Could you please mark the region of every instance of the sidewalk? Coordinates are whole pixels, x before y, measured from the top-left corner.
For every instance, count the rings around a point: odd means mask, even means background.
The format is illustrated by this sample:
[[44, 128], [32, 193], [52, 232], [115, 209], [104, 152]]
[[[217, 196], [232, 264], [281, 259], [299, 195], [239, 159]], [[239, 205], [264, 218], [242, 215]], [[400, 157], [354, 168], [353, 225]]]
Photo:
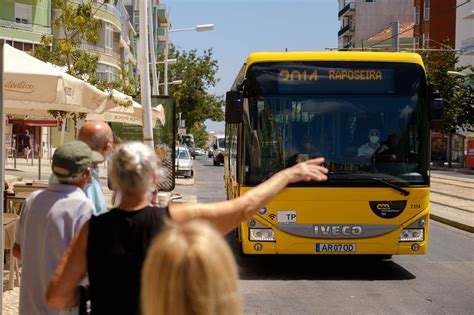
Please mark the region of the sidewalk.
[[452, 162], [452, 167], [449, 167], [447, 162], [438, 162], [440, 163], [435, 163], [430, 166], [431, 170], [442, 171], [451, 171], [461, 173], [474, 175], [474, 169], [470, 168], [464, 167], [464, 164], [459, 162]]

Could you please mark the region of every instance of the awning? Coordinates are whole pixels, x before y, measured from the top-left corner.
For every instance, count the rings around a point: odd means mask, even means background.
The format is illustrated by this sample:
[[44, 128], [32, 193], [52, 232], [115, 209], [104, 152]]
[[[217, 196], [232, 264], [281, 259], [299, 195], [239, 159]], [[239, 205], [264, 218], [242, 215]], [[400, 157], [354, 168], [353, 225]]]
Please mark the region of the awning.
[[36, 127], [34, 126], [51, 127], [57, 127], [58, 124], [56, 119], [45, 119], [41, 120], [31, 119], [10, 119], [9, 118], [8, 123], [13, 124], [21, 124], [27, 126]]

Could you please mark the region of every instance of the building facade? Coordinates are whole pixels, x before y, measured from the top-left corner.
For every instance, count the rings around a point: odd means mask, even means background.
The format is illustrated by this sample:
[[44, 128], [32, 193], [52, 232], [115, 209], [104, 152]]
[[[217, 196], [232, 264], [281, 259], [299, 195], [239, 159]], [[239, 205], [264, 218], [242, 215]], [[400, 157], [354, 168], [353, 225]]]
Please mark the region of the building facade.
[[401, 23], [408, 23], [413, 21], [413, 4], [412, 0], [338, 0], [339, 6], [338, 16], [340, 24], [340, 28], [338, 32], [338, 49], [354, 48], [363, 46], [364, 41], [389, 27], [392, 22], [397, 21]]
[[[99, 31], [100, 39], [94, 46], [84, 41], [80, 44], [80, 48], [98, 56], [97, 71], [100, 79], [110, 82], [119, 79], [123, 73], [127, 72], [130, 79], [138, 77], [137, 62], [138, 16], [138, 0], [116, 0], [107, 4], [102, 1], [98, 1], [93, 5], [95, 10], [95, 17], [102, 21], [102, 26]], [[26, 51], [34, 50], [35, 46], [40, 44], [42, 36], [51, 34], [55, 38], [61, 38], [61, 30], [51, 28], [52, 22], [60, 12], [52, 8], [51, 0], [0, 0], [0, 38], [6, 39], [6, 43], [18, 49]], [[15, 115], [7, 115], [6, 124], [6, 144], [12, 149], [16, 149], [17, 156], [22, 157], [22, 149], [21, 139], [26, 129], [30, 131], [34, 157], [49, 152], [47, 148], [56, 146], [60, 143], [61, 127], [56, 120], [49, 117], [30, 117]], [[153, 22], [156, 27], [155, 33], [157, 52], [164, 50], [164, 30], [157, 27], [163, 24], [163, 15], [167, 19], [164, 6], [160, 5], [158, 1], [154, 0], [153, 13]], [[75, 138], [77, 128], [72, 119], [67, 119], [65, 126], [65, 141], [69, 141]], [[67, 0], [71, 3], [82, 3], [88, 0]]]
[[474, 1], [466, 2], [466, 0], [457, 0], [456, 23], [456, 35], [455, 48], [460, 51], [459, 61], [458, 66], [474, 65]]
[[10, 1], [2, 0], [0, 3], [0, 38], [5, 39], [6, 43], [20, 50], [27, 51], [32, 50], [36, 44], [39, 44], [43, 35], [51, 35], [51, 1], [27, 0]]
[[414, 6], [415, 26], [414, 30], [415, 40], [415, 47], [424, 48], [446, 48], [446, 45], [454, 49], [455, 43], [456, 15], [456, 0], [414, 0], [413, 4]]
[[[22, 51], [31, 51], [41, 42], [41, 38], [45, 35], [51, 35], [51, 1], [31, 0], [19, 0], [15, 1], [7, 0], [0, 0], [0, 38], [5, 40], [6, 43]], [[9, 115], [6, 112], [5, 129], [5, 148], [9, 155], [23, 155], [22, 144], [22, 139], [27, 129], [30, 134], [32, 149], [30, 156], [37, 156], [42, 150], [44, 144], [45, 148], [49, 142], [43, 142], [50, 138], [50, 131], [49, 126], [56, 126], [58, 122], [50, 117], [31, 117], [15, 115]]]

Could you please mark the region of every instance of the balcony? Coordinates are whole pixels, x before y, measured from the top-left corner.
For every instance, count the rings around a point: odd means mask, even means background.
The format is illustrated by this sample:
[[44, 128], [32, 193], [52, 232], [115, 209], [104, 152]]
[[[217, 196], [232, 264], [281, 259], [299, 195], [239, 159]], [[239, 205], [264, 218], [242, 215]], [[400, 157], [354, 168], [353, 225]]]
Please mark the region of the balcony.
[[472, 37], [465, 40], [461, 41], [461, 47], [460, 49], [461, 55], [474, 55], [474, 37]]
[[89, 44], [87, 43], [81, 43], [79, 47], [81, 49], [89, 52], [93, 52], [101, 54], [105, 54], [111, 56], [119, 62], [121, 61], [121, 55], [113, 50], [112, 48], [107, 48]]
[[157, 13], [158, 21], [161, 27], [166, 27], [168, 24], [168, 18], [166, 10], [166, 7], [163, 5], [159, 5], [158, 8]]
[[355, 9], [356, 3], [354, 2], [349, 2], [344, 8], [339, 11], [338, 16], [340, 18], [347, 15], [347, 16], [355, 14]]
[[159, 42], [164, 42], [166, 41], [166, 37], [165, 30], [163, 27], [158, 27], [157, 31], [156, 29], [157, 37]]
[[352, 23], [350, 23], [340, 29], [338, 32], [338, 37], [345, 35], [349, 35], [354, 33], [355, 29], [355, 25]]
[[11, 21], [5, 20], [0, 20], [0, 28], [6, 28], [18, 30], [31, 32], [41, 34], [51, 34], [51, 28], [32, 24], [19, 23]]

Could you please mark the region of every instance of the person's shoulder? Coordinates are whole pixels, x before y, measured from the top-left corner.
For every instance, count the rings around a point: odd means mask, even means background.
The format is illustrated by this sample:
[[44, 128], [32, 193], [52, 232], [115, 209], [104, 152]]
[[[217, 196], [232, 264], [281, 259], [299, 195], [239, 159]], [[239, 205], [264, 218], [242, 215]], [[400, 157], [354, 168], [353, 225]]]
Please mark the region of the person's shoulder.
[[170, 216], [169, 208], [167, 207], [163, 207], [149, 206], [144, 209], [145, 210], [146, 210], [149, 216], [152, 216], [161, 220], [162, 220], [165, 218], [169, 218]]
[[46, 189], [39, 189], [41, 190], [36, 190], [32, 192], [26, 197], [25, 201], [25, 205], [28, 205], [35, 202], [41, 202], [46, 200], [47, 199], [43, 197], [44, 194], [48, 194], [48, 190]]

